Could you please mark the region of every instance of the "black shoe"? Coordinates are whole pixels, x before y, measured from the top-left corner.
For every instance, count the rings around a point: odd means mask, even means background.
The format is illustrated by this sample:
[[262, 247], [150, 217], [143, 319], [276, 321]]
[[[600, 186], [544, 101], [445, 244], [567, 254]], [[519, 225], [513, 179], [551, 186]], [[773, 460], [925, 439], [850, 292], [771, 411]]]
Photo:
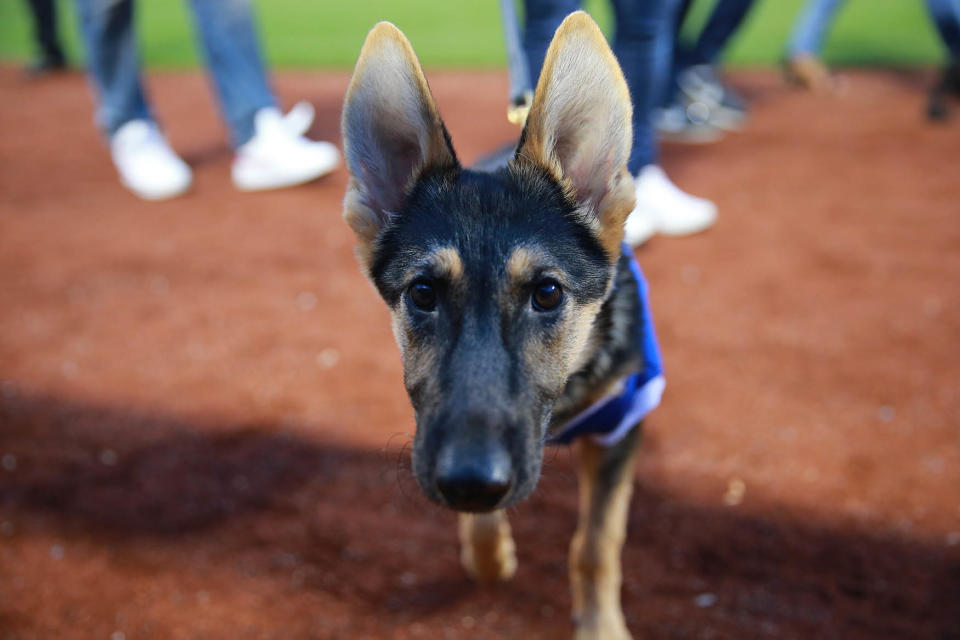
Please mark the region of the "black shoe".
[[723, 138], [725, 132], [711, 122], [711, 109], [704, 103], [698, 102], [679, 101], [667, 107], [659, 110], [654, 115], [654, 125], [661, 139], [665, 141], [678, 142], [689, 144], [705, 144], [715, 142]]
[[741, 130], [747, 119], [747, 105], [742, 96], [723, 81], [712, 65], [692, 65], [678, 74], [678, 84], [684, 96], [691, 104], [698, 103], [705, 105], [710, 111], [710, 124], [718, 128], [729, 130]]
[[951, 117], [951, 109], [949, 103], [950, 97], [960, 97], [960, 64], [955, 63], [949, 66], [942, 72], [940, 77], [929, 92], [926, 113], [929, 120], [936, 122], [945, 122]]
[[60, 56], [45, 55], [33, 61], [25, 67], [24, 72], [29, 78], [38, 78], [50, 74], [60, 72], [66, 70], [68, 66], [64, 57]]

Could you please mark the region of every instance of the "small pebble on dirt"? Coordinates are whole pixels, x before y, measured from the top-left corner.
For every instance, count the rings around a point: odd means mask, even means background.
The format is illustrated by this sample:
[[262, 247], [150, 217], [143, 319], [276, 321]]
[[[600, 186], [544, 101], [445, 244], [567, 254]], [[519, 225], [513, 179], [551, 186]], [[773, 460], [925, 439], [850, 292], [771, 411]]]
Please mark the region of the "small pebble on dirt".
[[877, 416], [880, 421], [885, 422], [891, 422], [894, 418], [896, 413], [894, 407], [886, 405], [880, 407], [877, 411]]
[[400, 579], [401, 584], [406, 586], [410, 586], [416, 584], [417, 580], [416, 575], [411, 572], [405, 572], [401, 574]]
[[946, 544], [949, 546], [955, 546], [960, 545], [960, 531], [949, 532], [946, 536]]
[[717, 600], [717, 596], [712, 593], [703, 593], [698, 595], [694, 599], [694, 603], [697, 607], [702, 608], [707, 608], [711, 607], [716, 604]]
[[321, 369], [326, 370], [334, 367], [338, 362], [340, 357], [339, 350], [332, 348], [328, 348], [322, 350], [316, 357], [317, 364]]
[[742, 502], [746, 488], [744, 481], [738, 478], [732, 478], [728, 484], [727, 490], [723, 497], [723, 502], [729, 506], [736, 506]]
[[17, 466], [17, 459], [15, 455], [7, 453], [3, 455], [0, 459], [0, 463], [5, 471], [12, 472], [16, 470]]
[[695, 265], [685, 265], [681, 271], [681, 280], [686, 284], [695, 284], [699, 282], [701, 273], [699, 268]]
[[99, 457], [100, 462], [105, 466], [112, 466], [116, 465], [117, 461], [117, 456], [116, 452], [111, 449], [105, 449], [100, 452]]
[[936, 297], [929, 297], [924, 300], [922, 305], [924, 314], [930, 317], [935, 317], [939, 315], [942, 308], [942, 303], [940, 299]]
[[170, 287], [168, 279], [161, 275], [152, 277], [150, 284], [151, 289], [155, 294], [164, 295], [168, 293]]
[[49, 553], [50, 557], [55, 560], [60, 560], [64, 558], [65, 552], [64, 547], [58, 544], [50, 547]]
[[126, 636], [124, 632], [120, 631], [115, 631], [110, 635], [110, 640], [126, 640]]
[[298, 293], [297, 298], [297, 303], [301, 310], [306, 311], [313, 310], [317, 305], [318, 299], [315, 293], [307, 291]]

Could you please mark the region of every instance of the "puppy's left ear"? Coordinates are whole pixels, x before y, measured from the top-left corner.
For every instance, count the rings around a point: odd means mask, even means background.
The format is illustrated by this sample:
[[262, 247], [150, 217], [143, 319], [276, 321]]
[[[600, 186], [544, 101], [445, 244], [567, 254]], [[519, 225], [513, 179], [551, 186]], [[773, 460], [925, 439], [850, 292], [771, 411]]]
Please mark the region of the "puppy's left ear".
[[611, 258], [619, 255], [624, 223], [634, 204], [633, 181], [626, 168], [632, 144], [632, 109], [628, 88], [619, 65], [599, 28], [585, 12], [578, 11], [567, 17], [558, 29], [548, 50], [518, 150], [512, 164], [519, 169], [528, 161], [548, 170], [567, 191]]
[[409, 42], [400, 30], [388, 22], [381, 22], [374, 27], [366, 38], [346, 94], [341, 122], [346, 162], [351, 175], [344, 204], [344, 217], [357, 236], [359, 256], [369, 270], [375, 239], [391, 215], [399, 210], [417, 179], [428, 169], [444, 170], [457, 169], [459, 165], [419, 62]]

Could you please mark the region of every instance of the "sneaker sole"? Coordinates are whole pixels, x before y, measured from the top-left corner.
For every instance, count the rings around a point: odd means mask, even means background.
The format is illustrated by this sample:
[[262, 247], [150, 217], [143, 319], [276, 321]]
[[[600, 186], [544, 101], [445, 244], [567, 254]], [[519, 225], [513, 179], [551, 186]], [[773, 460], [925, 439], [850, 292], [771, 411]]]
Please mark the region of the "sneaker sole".
[[327, 166], [299, 174], [295, 174], [286, 177], [273, 179], [253, 179], [239, 178], [235, 175], [232, 176], [233, 183], [238, 190], [246, 192], [271, 190], [291, 187], [307, 183], [320, 178], [334, 171], [340, 164], [338, 157], [331, 160]]
[[724, 138], [725, 133], [722, 129], [711, 127], [706, 127], [695, 130], [689, 130], [679, 131], [658, 129], [658, 134], [661, 140], [671, 142], [690, 144], [709, 144], [717, 142]]
[[708, 219], [700, 223], [679, 229], [668, 229], [658, 228], [657, 232], [664, 236], [677, 237], [693, 235], [701, 233], [713, 227], [717, 219], [717, 214], [714, 210]]
[[160, 201], [172, 199], [184, 194], [189, 190], [192, 185], [192, 177], [186, 181], [184, 185], [174, 188], [164, 189], [144, 189], [136, 187], [130, 183], [121, 176], [120, 181], [123, 186], [135, 195], [144, 200], [151, 201]]

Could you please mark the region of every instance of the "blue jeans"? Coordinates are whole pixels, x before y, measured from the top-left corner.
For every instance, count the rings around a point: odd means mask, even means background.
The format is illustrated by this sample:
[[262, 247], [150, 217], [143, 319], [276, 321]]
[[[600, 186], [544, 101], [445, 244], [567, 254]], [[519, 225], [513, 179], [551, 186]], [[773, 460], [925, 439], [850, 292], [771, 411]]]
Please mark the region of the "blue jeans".
[[823, 42], [827, 31], [831, 25], [836, 14], [844, 0], [808, 0], [794, 26], [788, 41], [787, 54], [791, 57], [799, 55], [808, 55], [819, 56], [823, 46]]
[[954, 63], [960, 63], [960, 0], [927, 0], [928, 10], [949, 52]]
[[[276, 100], [268, 84], [267, 76], [260, 50], [249, 0], [191, 0], [195, 24], [216, 90], [223, 117], [228, 126], [233, 144], [239, 147], [254, 135], [254, 115], [261, 108], [276, 105]], [[124, 124], [134, 119], [153, 119], [140, 74], [140, 59], [133, 22], [134, 0], [76, 0], [82, 33], [87, 48], [89, 73], [98, 97], [97, 123], [110, 136]]]
[[678, 46], [679, 51], [677, 57], [682, 66], [688, 66], [708, 64], [712, 65], [716, 63], [730, 39], [740, 26], [754, 4], [756, 0], [717, 0], [712, 12], [695, 43], [693, 47], [688, 49]]
[[[658, 146], [651, 118], [653, 108], [659, 104], [659, 97], [663, 92], [672, 54], [673, 36], [664, 34], [669, 7], [678, 0], [612, 0], [616, 23], [613, 50], [621, 66], [629, 88], [634, 107], [633, 120], [633, 143], [628, 169], [635, 176], [644, 166], [658, 162]], [[568, 14], [580, 8], [580, 0], [525, 0], [526, 18], [524, 29], [524, 46], [529, 64], [531, 81], [535, 83], [538, 79], [548, 46], [556, 29]]]

